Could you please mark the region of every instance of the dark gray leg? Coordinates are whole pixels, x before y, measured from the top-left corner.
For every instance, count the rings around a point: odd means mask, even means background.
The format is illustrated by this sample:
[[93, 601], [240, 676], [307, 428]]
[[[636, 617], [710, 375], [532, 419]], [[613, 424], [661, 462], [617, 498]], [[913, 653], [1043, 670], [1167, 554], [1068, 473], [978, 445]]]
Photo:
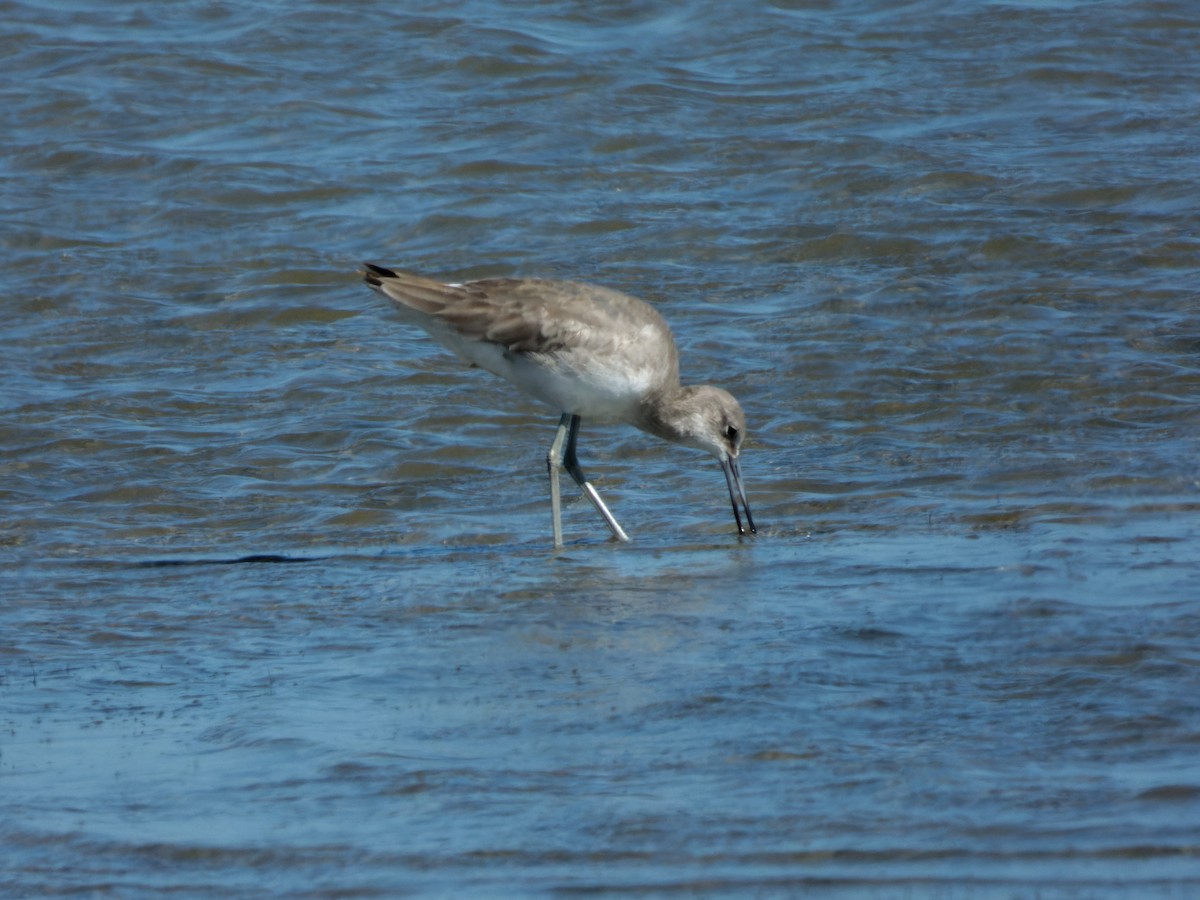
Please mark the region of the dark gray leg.
[[577, 440], [581, 420], [579, 415], [563, 414], [553, 443], [547, 458], [551, 487], [551, 496], [554, 538], [554, 547], [562, 548], [561, 503], [558, 476], [559, 468], [565, 468], [603, 518], [617, 540], [629, 542], [629, 537], [617, 522], [583, 472], [577, 460]]

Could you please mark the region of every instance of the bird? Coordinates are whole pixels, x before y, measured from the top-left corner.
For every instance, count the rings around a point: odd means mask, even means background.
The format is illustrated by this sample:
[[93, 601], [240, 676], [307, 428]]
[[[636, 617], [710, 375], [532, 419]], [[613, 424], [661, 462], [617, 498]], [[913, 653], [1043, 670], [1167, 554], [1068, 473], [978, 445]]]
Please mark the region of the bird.
[[495, 374], [562, 414], [548, 457], [554, 548], [563, 548], [559, 472], [564, 468], [600, 514], [616, 541], [630, 540], [579, 465], [577, 449], [581, 419], [626, 423], [659, 438], [708, 452], [718, 460], [723, 471], [739, 535], [757, 534], [738, 465], [746, 430], [744, 412], [736, 399], [722, 388], [706, 385], [681, 386], [678, 351], [671, 329], [659, 313], [643, 300], [607, 287], [577, 281], [500, 277], [451, 284], [366, 262], [360, 274], [367, 285], [392, 302], [404, 321], [421, 329], [465, 363]]

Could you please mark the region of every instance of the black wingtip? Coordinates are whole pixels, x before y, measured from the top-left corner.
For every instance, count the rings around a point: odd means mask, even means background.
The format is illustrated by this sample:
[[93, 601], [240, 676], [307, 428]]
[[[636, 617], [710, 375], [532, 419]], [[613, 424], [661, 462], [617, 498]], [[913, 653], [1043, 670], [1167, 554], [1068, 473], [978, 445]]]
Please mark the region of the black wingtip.
[[366, 270], [363, 274], [365, 282], [370, 285], [377, 286], [381, 284], [380, 278], [393, 278], [397, 276], [393, 270], [367, 262], [363, 262]]

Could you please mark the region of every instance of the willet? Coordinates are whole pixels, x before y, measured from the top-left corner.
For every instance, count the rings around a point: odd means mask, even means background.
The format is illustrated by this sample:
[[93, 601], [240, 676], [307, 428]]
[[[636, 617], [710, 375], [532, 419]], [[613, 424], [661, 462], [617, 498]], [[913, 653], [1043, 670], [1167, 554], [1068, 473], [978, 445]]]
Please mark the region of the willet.
[[491, 278], [452, 285], [367, 263], [363, 281], [394, 302], [406, 321], [419, 326], [468, 365], [478, 366], [504, 379], [563, 414], [547, 458], [550, 481], [554, 547], [562, 547], [559, 471], [564, 467], [595, 507], [618, 541], [630, 540], [581, 470], [577, 457], [578, 432], [582, 417], [627, 423], [660, 438], [712, 453], [722, 465], [739, 534], [756, 532], [737, 463], [745, 432], [744, 413], [734, 396], [714, 386], [681, 386], [675, 339], [663, 318], [645, 302], [614, 290], [590, 284], [540, 279]]

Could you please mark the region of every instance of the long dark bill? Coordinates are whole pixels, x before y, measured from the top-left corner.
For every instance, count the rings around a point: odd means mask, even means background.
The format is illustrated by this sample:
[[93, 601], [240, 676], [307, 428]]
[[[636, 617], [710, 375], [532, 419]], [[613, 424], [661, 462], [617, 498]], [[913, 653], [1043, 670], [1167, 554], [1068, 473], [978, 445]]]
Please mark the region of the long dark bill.
[[750, 534], [756, 534], [756, 530], [746, 496], [737, 461], [735, 458], [727, 457], [721, 460], [721, 465], [724, 472], [728, 487], [732, 507], [739, 533], [743, 535], [747, 533], [743, 526], [739, 506], [739, 501], [745, 513], [746, 521]]

